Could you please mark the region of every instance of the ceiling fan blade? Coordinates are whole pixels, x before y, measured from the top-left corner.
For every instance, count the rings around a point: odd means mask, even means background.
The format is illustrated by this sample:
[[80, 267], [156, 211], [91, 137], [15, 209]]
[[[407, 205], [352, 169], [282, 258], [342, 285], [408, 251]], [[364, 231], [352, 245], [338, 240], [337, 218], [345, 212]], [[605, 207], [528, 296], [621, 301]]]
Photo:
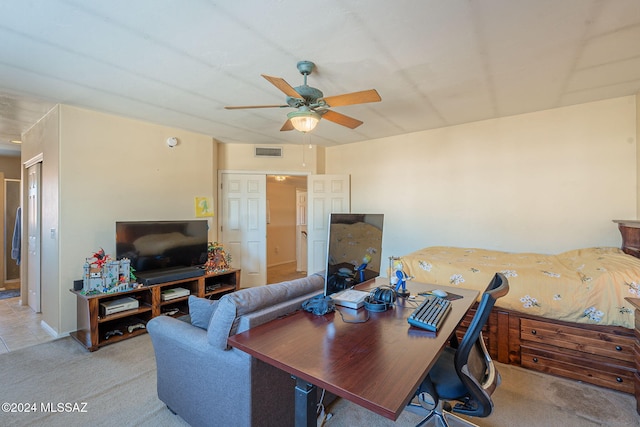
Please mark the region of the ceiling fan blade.
[[266, 108], [278, 108], [289, 107], [289, 105], [253, 105], [249, 106], [225, 106], [224, 108], [229, 110], [238, 109], [245, 109]]
[[354, 129], [363, 124], [363, 122], [361, 121], [337, 112], [331, 110], [327, 110], [322, 116], [322, 118], [352, 129]]
[[274, 77], [262, 74], [262, 78], [263, 77], [283, 92], [290, 97], [304, 99], [296, 90], [283, 79], [278, 77]]
[[294, 130], [294, 128], [292, 122], [289, 120], [287, 120], [284, 124], [280, 130], [281, 131], [287, 131]]
[[324, 100], [330, 107], [336, 107], [340, 106], [357, 104], [373, 102], [377, 102], [381, 101], [381, 97], [375, 89], [368, 90], [333, 96], [325, 97]]

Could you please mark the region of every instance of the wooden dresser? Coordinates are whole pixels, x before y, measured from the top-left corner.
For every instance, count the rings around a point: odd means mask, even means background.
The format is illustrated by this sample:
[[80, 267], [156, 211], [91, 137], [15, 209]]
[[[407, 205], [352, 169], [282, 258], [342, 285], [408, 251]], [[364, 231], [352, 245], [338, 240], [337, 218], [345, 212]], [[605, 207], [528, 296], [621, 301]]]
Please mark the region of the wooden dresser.
[[618, 224], [618, 227], [622, 237], [622, 244], [621, 249], [628, 254], [640, 258], [640, 220], [613, 220], [613, 222]]
[[[528, 315], [510, 310], [498, 308], [493, 310], [483, 331], [486, 346], [492, 358], [500, 363], [511, 364], [632, 394], [638, 394], [640, 385], [640, 377], [637, 372], [640, 356], [640, 332], [618, 327], [591, 325], [587, 328], [582, 325]], [[459, 342], [471, 319], [475, 309], [471, 309], [457, 330]], [[636, 328], [640, 325], [640, 312], [637, 312]]]
[[634, 347], [634, 357], [636, 366], [635, 379], [634, 377], [635, 389], [635, 394], [637, 405], [637, 411], [640, 415], [640, 298], [628, 298], [624, 298], [633, 305], [635, 309], [635, 337], [636, 339]]
[[[640, 258], [640, 220], [615, 220], [612, 222], [617, 223], [622, 237], [622, 244], [621, 249], [628, 254]], [[635, 394], [637, 405], [637, 411], [640, 415], [640, 298], [633, 298], [627, 297], [626, 300], [634, 306], [635, 310], [635, 333], [634, 356], [636, 371], [634, 376]]]

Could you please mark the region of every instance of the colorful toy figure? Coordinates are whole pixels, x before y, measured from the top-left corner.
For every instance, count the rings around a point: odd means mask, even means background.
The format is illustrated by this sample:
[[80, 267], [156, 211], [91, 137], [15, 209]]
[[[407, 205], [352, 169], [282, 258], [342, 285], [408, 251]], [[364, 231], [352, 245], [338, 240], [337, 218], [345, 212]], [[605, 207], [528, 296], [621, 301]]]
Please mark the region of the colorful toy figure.
[[93, 254], [93, 260], [90, 260], [90, 262], [93, 266], [94, 263], [96, 267], [101, 268], [105, 265], [106, 262], [110, 260], [110, 259], [109, 255], [105, 254], [105, 253], [104, 249], [100, 248], [100, 250]]
[[205, 270], [207, 273], [214, 272], [224, 272], [230, 268], [231, 256], [224, 250], [223, 245], [217, 242], [213, 243], [209, 242], [208, 249], [208, 259], [205, 265]]
[[407, 296], [410, 294], [406, 289], [406, 282], [412, 278], [403, 271], [403, 262], [398, 261], [394, 263], [395, 270], [394, 277], [391, 277], [390, 282], [393, 286], [395, 283], [395, 291], [398, 296]]
[[365, 271], [368, 265], [372, 258], [370, 254], [365, 254], [365, 255], [362, 260], [362, 263], [354, 270], [356, 270], [356, 274], [359, 274], [359, 283], [363, 282], [365, 279]]

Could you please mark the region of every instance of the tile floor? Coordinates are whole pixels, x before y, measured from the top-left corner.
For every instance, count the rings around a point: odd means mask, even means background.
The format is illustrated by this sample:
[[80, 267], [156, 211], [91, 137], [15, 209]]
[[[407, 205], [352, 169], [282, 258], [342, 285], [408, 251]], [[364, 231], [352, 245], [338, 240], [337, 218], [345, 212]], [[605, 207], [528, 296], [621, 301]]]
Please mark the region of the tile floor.
[[[28, 306], [24, 306], [20, 305], [20, 297], [0, 299], [0, 354], [6, 353], [15, 350], [44, 342], [55, 339], [41, 327], [41, 322], [42, 314], [36, 313]], [[300, 273], [295, 271], [296, 263], [294, 262], [268, 268], [268, 282], [271, 284], [306, 276], [306, 273]]]
[[6, 353], [15, 350], [44, 342], [55, 339], [41, 327], [41, 322], [42, 314], [36, 313], [28, 306], [24, 306], [20, 305], [20, 297], [0, 299], [0, 354]]

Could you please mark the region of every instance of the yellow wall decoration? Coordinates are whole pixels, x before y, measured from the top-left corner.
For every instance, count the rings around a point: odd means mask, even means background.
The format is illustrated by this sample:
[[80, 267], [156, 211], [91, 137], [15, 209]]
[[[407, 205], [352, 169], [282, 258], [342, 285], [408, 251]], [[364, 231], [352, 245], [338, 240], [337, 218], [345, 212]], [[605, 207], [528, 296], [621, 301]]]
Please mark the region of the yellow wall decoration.
[[214, 217], [213, 201], [211, 197], [195, 197], [195, 217]]

